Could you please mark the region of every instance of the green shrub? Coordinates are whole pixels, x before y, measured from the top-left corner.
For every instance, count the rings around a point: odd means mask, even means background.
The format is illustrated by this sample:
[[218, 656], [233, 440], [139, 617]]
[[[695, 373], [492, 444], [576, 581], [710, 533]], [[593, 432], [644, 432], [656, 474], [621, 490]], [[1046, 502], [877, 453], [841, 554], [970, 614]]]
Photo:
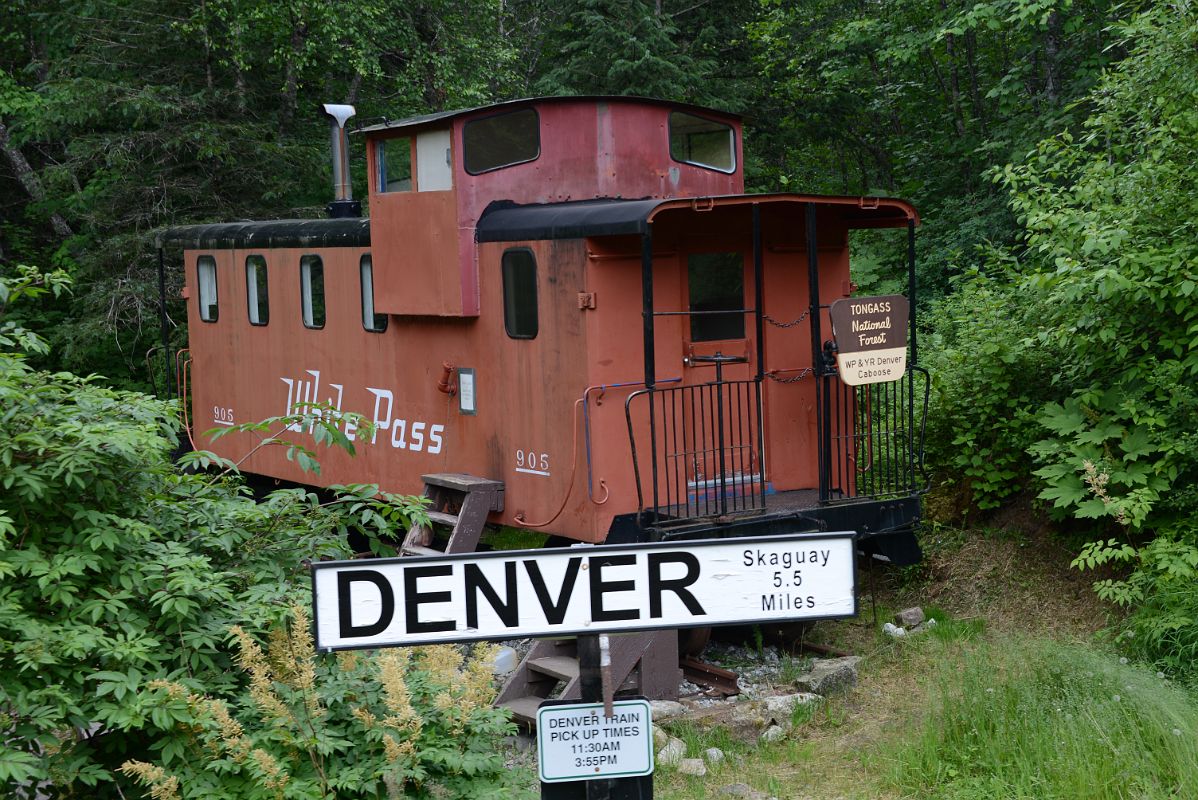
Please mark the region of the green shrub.
[[975, 273], [959, 285], [958, 291], [936, 304], [928, 319], [934, 333], [926, 343], [924, 362], [934, 379], [928, 419], [927, 458], [939, 484], [962, 492], [967, 505], [984, 510], [997, 508], [1003, 501], [1028, 486], [1033, 463], [1027, 451], [1040, 435], [1035, 412], [1052, 392], [1052, 352], [1029, 342], [1029, 329], [1035, 325], [1032, 303], [1007, 283]]
[[174, 721], [159, 715], [146, 686], [157, 679], [176, 682], [199, 694], [233, 697], [241, 686], [229, 648], [231, 626], [262, 632], [311, 590], [301, 559], [348, 555], [344, 534], [352, 527], [381, 534], [422, 512], [418, 501], [380, 494], [375, 486], [350, 487], [330, 502], [304, 490], [277, 491], [257, 503], [234, 473], [182, 472], [170, 462], [177, 426], [174, 405], [135, 393], [106, 389], [93, 379], [32, 370], [23, 355], [45, 349], [39, 337], [2, 316], [13, 301], [62, 286], [62, 275], [42, 276], [28, 267], [0, 283], [0, 794], [12, 794], [17, 786], [49, 780], [62, 792], [97, 786], [100, 794], [115, 794], [104, 748], [131, 756], [149, 744], [164, 747]]
[[494, 739], [514, 731], [504, 712], [493, 708], [492, 646], [478, 646], [467, 663], [457, 648], [450, 645], [316, 656], [305, 611], [295, 606], [290, 627], [272, 630], [266, 651], [242, 629], [234, 628], [240, 650], [238, 661], [248, 684], [232, 704], [194, 693], [181, 684], [160, 680], [150, 685], [156, 715], [173, 720], [179, 736], [162, 750], [158, 765], [130, 759], [120, 770], [137, 778], [157, 800], [204, 798], [250, 799], [428, 797], [479, 798], [506, 796], [507, 773]]

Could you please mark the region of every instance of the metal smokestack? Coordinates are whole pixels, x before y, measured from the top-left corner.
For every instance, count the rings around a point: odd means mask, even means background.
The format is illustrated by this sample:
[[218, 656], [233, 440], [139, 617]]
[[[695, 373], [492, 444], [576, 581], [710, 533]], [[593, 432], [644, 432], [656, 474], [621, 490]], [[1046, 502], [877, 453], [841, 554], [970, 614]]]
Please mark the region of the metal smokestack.
[[345, 123], [356, 113], [354, 107], [349, 105], [324, 104], [323, 109], [331, 118], [331, 148], [333, 167], [333, 175], [334, 201], [327, 206], [329, 216], [335, 218], [361, 216], [361, 204], [352, 199], [352, 191], [347, 138]]

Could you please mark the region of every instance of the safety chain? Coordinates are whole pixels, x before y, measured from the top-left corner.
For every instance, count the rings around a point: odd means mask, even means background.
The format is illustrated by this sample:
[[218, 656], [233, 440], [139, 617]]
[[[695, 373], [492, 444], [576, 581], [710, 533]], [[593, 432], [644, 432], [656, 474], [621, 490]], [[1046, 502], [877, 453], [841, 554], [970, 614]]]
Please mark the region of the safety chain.
[[787, 328], [792, 327], [802, 322], [807, 319], [810, 313], [810, 308], [808, 310], [802, 313], [799, 317], [792, 321], [788, 322], [779, 322], [775, 320], [767, 314], [763, 314], [762, 316], [764, 320], [780, 328]]
[[786, 384], [795, 383], [814, 373], [814, 369], [809, 367], [802, 370], [795, 376], [790, 378], [780, 378], [775, 371], [765, 372], [765, 376], [779, 383]]

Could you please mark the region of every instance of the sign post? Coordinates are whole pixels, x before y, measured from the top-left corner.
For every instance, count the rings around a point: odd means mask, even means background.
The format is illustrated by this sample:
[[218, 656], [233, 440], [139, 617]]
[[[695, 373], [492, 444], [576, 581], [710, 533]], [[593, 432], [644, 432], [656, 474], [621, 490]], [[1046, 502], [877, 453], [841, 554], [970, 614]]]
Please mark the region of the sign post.
[[539, 750], [554, 763], [541, 762], [542, 797], [548, 800], [652, 800], [652, 737], [649, 707], [645, 699], [611, 701], [602, 643], [607, 634], [660, 629], [855, 617], [855, 533], [839, 532], [598, 546], [570, 549], [467, 553], [439, 556], [312, 563], [315, 644], [320, 651], [535, 637], [577, 636], [582, 703], [545, 701], [538, 712]]

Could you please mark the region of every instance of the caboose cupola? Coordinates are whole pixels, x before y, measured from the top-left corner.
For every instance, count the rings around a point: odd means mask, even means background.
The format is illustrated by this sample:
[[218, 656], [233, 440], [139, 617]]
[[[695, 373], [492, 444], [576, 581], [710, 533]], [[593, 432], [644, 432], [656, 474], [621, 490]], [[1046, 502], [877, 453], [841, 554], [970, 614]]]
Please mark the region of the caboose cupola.
[[439, 113], [367, 126], [359, 130], [366, 136], [372, 241], [374, 246], [376, 306], [380, 312], [397, 315], [471, 317], [479, 315], [478, 268], [473, 231], [485, 208], [496, 201], [536, 204], [605, 198], [659, 198], [737, 194], [743, 191], [741, 124], [737, 116], [682, 104], [623, 97], [564, 97], [522, 100], [481, 108]]

